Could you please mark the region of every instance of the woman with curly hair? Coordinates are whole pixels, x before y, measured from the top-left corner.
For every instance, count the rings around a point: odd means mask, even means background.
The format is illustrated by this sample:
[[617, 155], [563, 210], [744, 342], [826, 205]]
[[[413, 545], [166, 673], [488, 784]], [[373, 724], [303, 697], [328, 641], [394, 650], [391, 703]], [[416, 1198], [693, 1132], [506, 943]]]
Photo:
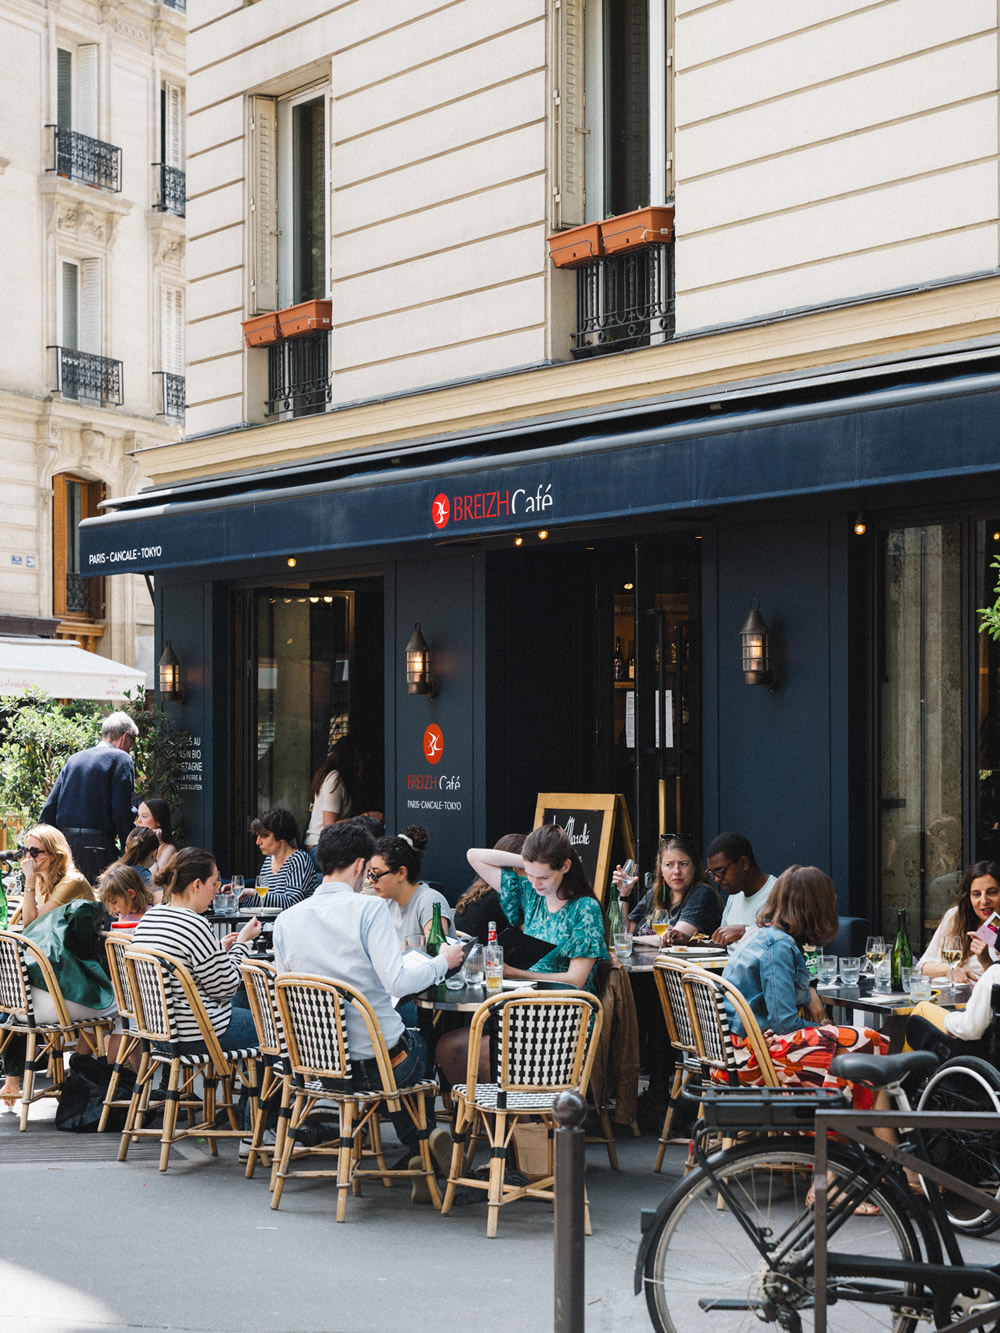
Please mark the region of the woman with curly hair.
[[1000, 865], [992, 861], [982, 860], [969, 866], [964, 873], [954, 905], [944, 915], [917, 966], [928, 976], [950, 976], [950, 966], [944, 962], [942, 955], [943, 942], [948, 935], [961, 938], [962, 954], [955, 968], [955, 981], [975, 983], [998, 957], [986, 942], [973, 933], [995, 912], [1000, 912]]

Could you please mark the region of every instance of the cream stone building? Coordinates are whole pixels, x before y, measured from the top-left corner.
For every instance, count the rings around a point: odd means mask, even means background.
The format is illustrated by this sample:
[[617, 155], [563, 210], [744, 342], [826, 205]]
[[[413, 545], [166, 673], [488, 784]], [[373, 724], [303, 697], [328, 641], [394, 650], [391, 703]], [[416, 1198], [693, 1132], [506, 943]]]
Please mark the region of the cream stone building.
[[76, 640], [97, 653], [153, 674], [152, 603], [144, 579], [82, 580], [77, 529], [106, 496], [135, 493], [147, 480], [138, 453], [178, 441], [183, 419], [185, 0], [176, 3], [6, 0], [0, 6], [0, 44], [5, 70], [0, 86], [0, 210], [5, 240], [0, 267], [7, 325], [0, 341], [0, 471], [5, 495], [0, 527], [0, 631], [42, 634]]
[[[1000, 681], [995, 648], [976, 632], [975, 608], [992, 598], [994, 542], [999, 544], [1000, 206], [997, 6], [992, 0], [715, 0], [299, 1], [196, 0], [188, 25], [187, 427], [183, 439], [137, 438], [134, 459], [155, 485], [84, 528], [85, 574], [146, 571], [156, 578], [158, 650], [168, 638], [188, 684], [176, 708], [202, 744], [190, 816], [233, 862], [251, 862], [245, 818], [269, 802], [307, 811], [310, 774], [345, 728], [365, 743], [370, 781], [359, 801], [430, 829], [429, 873], [460, 889], [463, 847], [532, 823], [537, 793], [624, 793], [645, 865], [662, 829], [747, 832], [769, 870], [805, 860], [833, 872], [844, 910], [893, 929], [901, 907], [916, 939], [967, 861], [1000, 852]], [[749, 606], [769, 628], [768, 659], [756, 655]], [[405, 656], [426, 642], [433, 687]]]

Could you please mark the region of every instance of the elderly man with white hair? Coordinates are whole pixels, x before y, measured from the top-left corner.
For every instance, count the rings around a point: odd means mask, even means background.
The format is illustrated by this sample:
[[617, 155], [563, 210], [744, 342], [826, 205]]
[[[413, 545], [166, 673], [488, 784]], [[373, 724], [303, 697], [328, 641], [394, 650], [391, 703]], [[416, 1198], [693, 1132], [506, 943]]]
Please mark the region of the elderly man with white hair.
[[41, 812], [40, 822], [54, 826], [62, 831], [70, 845], [76, 865], [92, 884], [105, 868], [120, 855], [116, 839], [122, 848], [135, 822], [134, 793], [134, 765], [129, 753], [139, 728], [125, 712], [113, 712], [103, 720], [101, 742], [71, 757], [63, 767]]

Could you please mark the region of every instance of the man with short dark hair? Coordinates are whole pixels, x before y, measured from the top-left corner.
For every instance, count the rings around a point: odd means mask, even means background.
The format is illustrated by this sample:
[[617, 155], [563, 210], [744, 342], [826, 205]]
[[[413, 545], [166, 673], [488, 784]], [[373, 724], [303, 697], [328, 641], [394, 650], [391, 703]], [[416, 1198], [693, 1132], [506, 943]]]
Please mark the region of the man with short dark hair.
[[[421, 1034], [404, 1026], [392, 998], [412, 994], [443, 980], [447, 972], [462, 961], [462, 945], [445, 945], [434, 959], [419, 951], [402, 954], [386, 901], [359, 893], [377, 844], [367, 829], [350, 820], [323, 827], [316, 850], [322, 881], [311, 897], [285, 910], [276, 919], [274, 931], [275, 964], [279, 972], [303, 972], [344, 981], [361, 991], [375, 1012], [383, 1033], [398, 1086], [422, 1082], [433, 1070]], [[361, 1016], [348, 1006], [346, 1014], [353, 1087], [374, 1090], [382, 1086], [372, 1046]], [[417, 1150], [417, 1132], [408, 1114], [402, 1110], [391, 1115], [399, 1139], [407, 1149], [407, 1162]], [[440, 1167], [450, 1161], [451, 1139], [444, 1127], [431, 1133], [430, 1146]], [[422, 1181], [415, 1183], [414, 1198], [420, 1198]], [[428, 1121], [433, 1125], [433, 1106], [429, 1107]]]
[[72, 756], [62, 768], [40, 814], [39, 822], [59, 828], [68, 840], [77, 866], [92, 884], [104, 869], [119, 856], [125, 842], [135, 823], [134, 792], [134, 765], [129, 752], [138, 733], [137, 724], [125, 712], [112, 712], [103, 720], [100, 743]]
[[707, 870], [718, 887], [727, 894], [721, 924], [712, 937], [713, 943], [731, 945], [757, 924], [757, 915], [766, 904], [776, 881], [774, 876], [763, 872], [756, 863], [752, 847], [748, 839], [742, 835], [732, 832], [719, 834], [708, 847], [706, 855]]

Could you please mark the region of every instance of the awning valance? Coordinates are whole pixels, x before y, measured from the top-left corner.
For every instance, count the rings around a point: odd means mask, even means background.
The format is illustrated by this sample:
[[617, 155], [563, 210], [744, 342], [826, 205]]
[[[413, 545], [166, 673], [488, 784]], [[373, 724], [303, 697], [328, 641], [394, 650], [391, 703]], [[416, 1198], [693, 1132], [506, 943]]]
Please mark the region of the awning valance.
[[145, 688], [146, 673], [84, 650], [75, 641], [0, 635], [0, 696], [17, 695], [32, 687], [40, 688], [55, 698], [104, 700], [123, 698], [126, 691]]

